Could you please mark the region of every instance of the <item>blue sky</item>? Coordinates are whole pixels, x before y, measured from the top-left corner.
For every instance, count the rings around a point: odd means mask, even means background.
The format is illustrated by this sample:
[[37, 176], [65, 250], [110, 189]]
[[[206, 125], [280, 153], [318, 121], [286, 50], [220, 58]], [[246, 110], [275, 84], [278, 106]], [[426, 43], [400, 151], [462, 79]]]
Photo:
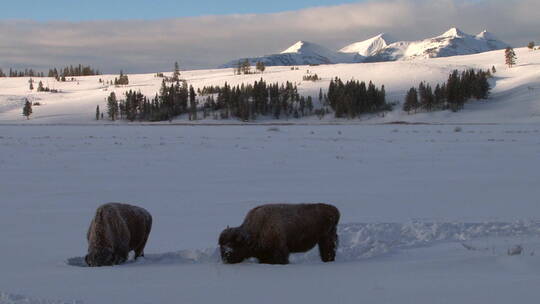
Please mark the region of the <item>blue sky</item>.
[[233, 0], [229, 1], [217, 0], [200, 0], [196, 1], [176, 0], [55, 0], [45, 1], [41, 0], [19, 0], [4, 2], [0, 11], [0, 19], [26, 19], [43, 21], [58, 20], [72, 21], [95, 20], [155, 19], [207, 15], [241, 14], [250, 13], [270, 13], [293, 10], [310, 7], [362, 2], [358, 0], [274, 0], [268, 1], [246, 0]]

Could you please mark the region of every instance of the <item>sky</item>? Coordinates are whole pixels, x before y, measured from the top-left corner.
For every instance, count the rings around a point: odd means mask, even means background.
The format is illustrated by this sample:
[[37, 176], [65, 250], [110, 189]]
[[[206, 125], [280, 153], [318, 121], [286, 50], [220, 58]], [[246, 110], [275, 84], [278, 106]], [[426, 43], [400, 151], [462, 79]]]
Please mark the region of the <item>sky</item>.
[[525, 46], [528, 41], [540, 41], [539, 0], [380, 0], [352, 1], [341, 3], [326, 0], [294, 1], [273, 0], [263, 5], [255, 1], [218, 1], [200, 0], [196, 2], [166, 0], [162, 1], [116, 0], [108, 4], [103, 0], [81, 1], [26, 0], [3, 3], [0, 13], [0, 68], [33, 68], [42, 71], [71, 64], [88, 64], [106, 73], [118, 73], [121, 69], [128, 73], [150, 73], [172, 70], [174, 61], [179, 61], [182, 69], [215, 68], [233, 59], [266, 55], [280, 52], [299, 40], [309, 41], [337, 50], [351, 43], [361, 41], [381, 33], [386, 33], [399, 40], [416, 40], [440, 35], [451, 27], [457, 27], [470, 34], [476, 34], [486, 29], [502, 40], [514, 46]]
[[178, 0], [74, 0], [25, 0], [23, 1], [5, 1], [0, 12], [0, 19], [27, 19], [43, 21], [59, 20], [70, 21], [111, 20], [119, 20], [140, 19], [149, 20], [210, 15], [273, 13], [294, 10], [316, 6], [324, 6], [357, 2], [358, 0], [339, 1], [327, 0], [275, 0], [269, 1], [235, 0], [231, 1], [215, 0], [182, 1]]

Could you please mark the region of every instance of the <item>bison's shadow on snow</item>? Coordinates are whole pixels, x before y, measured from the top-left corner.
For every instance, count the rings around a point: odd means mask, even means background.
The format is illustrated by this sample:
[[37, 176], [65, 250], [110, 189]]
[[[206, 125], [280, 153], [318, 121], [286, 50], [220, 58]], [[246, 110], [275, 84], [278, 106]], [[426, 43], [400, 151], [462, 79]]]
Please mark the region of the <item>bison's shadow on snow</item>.
[[[338, 233], [340, 241], [336, 257], [336, 262], [351, 262], [380, 257], [395, 253], [401, 250], [416, 248], [427, 247], [444, 242], [455, 242], [460, 245], [465, 241], [488, 237], [509, 237], [533, 235], [540, 235], [540, 222], [530, 221], [509, 223], [501, 222], [469, 223], [435, 223], [416, 221], [407, 223], [364, 223], [342, 224], [338, 226]], [[119, 267], [127, 267], [162, 264], [217, 264], [221, 263], [218, 247], [201, 250], [196, 249], [156, 254], [148, 254], [136, 261], [130, 260]], [[290, 260], [291, 264], [322, 264], [317, 248], [306, 253], [291, 255]], [[73, 257], [65, 261], [69, 266], [87, 267], [83, 257]]]
[[[167, 265], [168, 264], [181, 264], [218, 263], [220, 260], [217, 248], [209, 248], [211, 249], [199, 250], [184, 250], [173, 252], [151, 254], [147, 254], [135, 261], [136, 260], [131, 259], [121, 265], [116, 265], [121, 267], [128, 266], [137, 266], [161, 264]], [[66, 263], [71, 266], [82, 267], [89, 267], [86, 263], [84, 257], [74, 257], [67, 259]]]

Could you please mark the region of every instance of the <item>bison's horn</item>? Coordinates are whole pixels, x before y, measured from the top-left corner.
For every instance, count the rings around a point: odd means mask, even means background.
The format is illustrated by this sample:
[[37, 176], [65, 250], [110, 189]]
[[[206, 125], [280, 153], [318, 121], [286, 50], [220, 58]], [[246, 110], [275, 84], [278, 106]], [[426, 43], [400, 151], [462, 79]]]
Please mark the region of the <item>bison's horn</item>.
[[227, 225], [226, 229], [227, 229], [231, 228]]

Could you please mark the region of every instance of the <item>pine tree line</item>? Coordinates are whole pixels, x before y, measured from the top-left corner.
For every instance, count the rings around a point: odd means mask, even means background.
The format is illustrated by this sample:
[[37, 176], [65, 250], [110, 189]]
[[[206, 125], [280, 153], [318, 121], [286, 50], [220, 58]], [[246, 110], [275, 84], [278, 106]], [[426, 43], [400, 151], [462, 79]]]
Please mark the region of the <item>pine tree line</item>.
[[107, 99], [107, 114], [110, 120], [122, 119], [133, 121], [163, 121], [170, 120], [179, 115], [187, 113], [188, 109], [189, 94], [190, 92], [185, 82], [182, 83], [178, 82], [169, 86], [163, 80], [160, 92], [154, 98], [150, 99], [143, 95], [140, 91], [136, 92], [131, 90], [125, 93], [125, 99], [119, 101], [113, 91]]
[[271, 116], [276, 119], [284, 118], [298, 118], [312, 114], [314, 108], [312, 98], [299, 95], [297, 86], [289, 82], [279, 85], [278, 83], [268, 84], [262, 79], [252, 84], [244, 85], [244, 84], [233, 87], [227, 84], [220, 88], [216, 98], [213, 96], [208, 96], [202, 108], [204, 117], [212, 116], [216, 118], [226, 119], [233, 118], [239, 119], [243, 121], [250, 121], [255, 120], [260, 116]]
[[245, 60], [239, 60], [235, 69], [235, 74], [239, 75], [244, 74], [244, 75], [251, 74], [251, 65], [249, 60], [247, 59], [243, 59]]
[[64, 82], [66, 77], [71, 77], [90, 76], [101, 75], [98, 69], [94, 69], [90, 66], [84, 66], [80, 64], [77, 66], [73, 66], [71, 65], [62, 69], [52, 68], [54, 69], [49, 69], [48, 77], [53, 77], [59, 80], [63, 79]]
[[371, 81], [366, 86], [366, 83], [352, 80], [345, 83], [339, 78], [336, 78], [331, 80], [326, 98], [327, 102], [334, 111], [336, 118], [354, 118], [367, 113], [375, 113], [380, 112], [389, 111], [393, 108], [391, 104], [386, 103], [386, 94], [384, 84], [379, 90]]
[[307, 74], [309, 75], [304, 75], [303, 77], [303, 81], [311, 81], [315, 82], [321, 79], [319, 77], [317, 74]]
[[271, 116], [277, 119], [288, 117], [298, 118], [313, 114], [313, 102], [311, 97], [300, 96], [296, 86], [289, 82], [281, 85], [277, 83], [268, 85], [263, 79], [255, 81], [253, 85], [240, 85], [233, 87], [226, 83], [223, 87], [212, 87], [213, 94], [204, 99], [204, 104], [200, 106], [194, 88], [185, 82], [168, 85], [163, 81], [160, 91], [153, 99], [149, 99], [139, 92], [131, 91], [126, 92], [124, 100], [117, 100], [115, 93], [111, 93], [107, 100], [109, 119], [113, 120], [120, 119], [146, 121], [165, 121], [186, 113], [190, 120], [196, 120], [200, 111], [203, 118], [211, 117], [223, 119], [235, 118], [245, 121], [254, 120], [259, 116]]
[[424, 82], [421, 82], [417, 89], [415, 86], [408, 91], [402, 109], [408, 113], [413, 112], [415, 113], [421, 111], [429, 112], [449, 109], [455, 112], [461, 110], [466, 102], [472, 98], [479, 99], [488, 99], [490, 88], [488, 80], [492, 75], [490, 70], [484, 71], [477, 71], [473, 69], [469, 69], [460, 73], [457, 69], [450, 74], [446, 83], [439, 84], [433, 89], [431, 85]]
[[314, 103], [311, 96], [306, 97], [299, 94], [297, 86], [290, 82], [269, 84], [262, 79], [251, 84], [244, 84], [233, 86], [226, 83], [222, 86], [204, 87], [198, 90], [199, 97], [192, 86], [188, 86], [187, 82], [179, 82], [169, 85], [164, 81], [158, 94], [152, 99], [146, 97], [141, 92], [129, 91], [125, 93], [125, 99], [117, 100], [115, 93], [111, 93], [107, 100], [107, 113], [110, 120], [120, 119], [134, 121], [163, 121], [170, 120], [180, 115], [187, 114], [188, 120], [197, 120], [200, 113], [203, 118], [211, 117], [215, 119], [238, 119], [244, 121], [253, 121], [260, 117], [270, 117], [277, 119], [299, 118], [312, 115], [322, 117], [330, 112], [328, 106], [332, 108], [338, 118], [353, 118], [365, 113], [374, 113], [391, 110], [392, 105], [386, 103], [384, 86], [377, 88], [371, 81], [367, 86], [365, 82], [351, 81], [344, 83], [338, 78], [331, 80], [327, 95], [323, 95], [322, 88], [319, 93], [319, 100], [326, 104], [320, 109], [314, 109]]
[[[72, 66], [66, 67], [62, 69], [53, 68], [48, 71], [47, 77], [53, 77], [60, 81], [62, 77], [89, 76], [100, 75], [99, 70], [94, 69], [89, 66], [84, 66], [80, 64], [77, 66]], [[0, 77], [45, 77], [45, 72], [38, 72], [32, 69], [17, 70], [10, 68], [8, 74], [4, 73], [2, 69], [0, 69]]]
[[43, 72], [38, 72], [32, 69], [16, 70], [10, 68], [8, 74], [5, 74], [0, 68], [0, 77], [10, 77], [14, 78], [19, 77], [45, 77]]
[[204, 86], [203, 88], [199, 88], [197, 89], [197, 93], [201, 96], [205, 96], [219, 93], [221, 89], [221, 87], [217, 86]]

